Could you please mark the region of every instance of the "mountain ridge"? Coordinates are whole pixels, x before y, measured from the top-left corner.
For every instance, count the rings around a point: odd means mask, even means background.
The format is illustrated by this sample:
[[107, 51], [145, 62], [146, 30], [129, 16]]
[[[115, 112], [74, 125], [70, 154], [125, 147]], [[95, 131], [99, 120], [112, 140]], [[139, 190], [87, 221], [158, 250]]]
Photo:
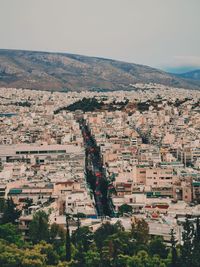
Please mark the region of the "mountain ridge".
[[198, 81], [200, 81], [200, 69], [194, 69], [196, 70], [189, 71], [182, 73], [176, 74], [177, 77], [185, 78], [186, 79], [190, 79]]
[[158, 83], [174, 87], [181, 87], [191, 89], [200, 89], [200, 82], [196, 80], [181, 78], [174, 74], [170, 74], [158, 69], [143, 65], [125, 62], [112, 59], [64, 53], [22, 50], [18, 50], [0, 49], [0, 87], [11, 87], [41, 90], [64, 91], [101, 90], [129, 90], [133, 89], [133, 84], [140, 83]]

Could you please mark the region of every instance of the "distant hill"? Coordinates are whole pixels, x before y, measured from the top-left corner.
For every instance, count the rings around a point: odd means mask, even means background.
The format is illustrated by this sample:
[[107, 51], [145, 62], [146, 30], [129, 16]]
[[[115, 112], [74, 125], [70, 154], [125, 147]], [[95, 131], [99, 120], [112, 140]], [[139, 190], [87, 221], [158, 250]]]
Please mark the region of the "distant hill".
[[195, 70], [180, 74], [176, 74], [177, 77], [185, 78], [187, 79], [191, 79], [197, 81], [199, 81], [200, 83], [200, 69], [196, 70]]
[[181, 87], [193, 89], [199, 89], [200, 85], [199, 81], [190, 80], [181, 78], [169, 73], [146, 66], [136, 64], [101, 58], [84, 56], [71, 54], [27, 51], [11, 50], [0, 50], [0, 87], [8, 87], [25, 88], [47, 90], [62, 91], [73, 90], [71, 91], [92, 90], [128, 90], [132, 89], [132, 85], [136, 83], [147, 83], [152, 82], [175, 87]]

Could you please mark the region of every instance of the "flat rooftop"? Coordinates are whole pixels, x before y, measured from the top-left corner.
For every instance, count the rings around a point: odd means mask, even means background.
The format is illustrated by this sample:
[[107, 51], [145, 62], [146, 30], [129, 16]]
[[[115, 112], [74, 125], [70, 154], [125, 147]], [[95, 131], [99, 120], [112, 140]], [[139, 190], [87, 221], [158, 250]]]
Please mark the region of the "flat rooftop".
[[37, 154], [40, 152], [42, 153], [40, 154], [45, 154], [45, 151], [48, 151], [50, 153], [60, 152], [65, 153], [72, 153], [79, 154], [84, 153], [84, 149], [81, 147], [73, 145], [63, 145], [55, 144], [47, 145], [27, 144], [18, 144], [14, 145], [0, 145], [0, 157], [3, 156], [14, 156], [20, 154], [29, 154], [24, 152], [30, 152], [30, 154]]

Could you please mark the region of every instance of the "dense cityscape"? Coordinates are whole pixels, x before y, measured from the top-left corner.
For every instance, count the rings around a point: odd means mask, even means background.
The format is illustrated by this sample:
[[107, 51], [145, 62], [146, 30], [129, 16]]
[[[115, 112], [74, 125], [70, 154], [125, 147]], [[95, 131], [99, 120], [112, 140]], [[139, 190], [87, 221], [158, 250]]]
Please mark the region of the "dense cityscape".
[[[199, 266], [198, 256], [194, 257], [200, 246], [200, 228], [199, 224], [200, 206], [200, 91], [179, 89], [151, 83], [152, 84], [136, 84], [132, 91], [104, 92], [56, 92], [1, 88], [0, 93], [0, 219], [0, 238], [6, 240], [2, 245], [0, 260], [1, 266], [150, 266]], [[8, 250], [17, 257], [6, 263], [7, 257], [3, 252]], [[27, 250], [23, 258], [19, 251], [20, 245]], [[15, 243], [15, 247], [6, 248], [10, 242]], [[148, 265], [141, 261], [146, 259]], [[129, 248], [124, 246], [129, 244]]]
[[0, 267], [200, 267], [200, 36], [199, 32], [200, 20], [200, 0], [95, 0], [17, 0], [0, 0]]

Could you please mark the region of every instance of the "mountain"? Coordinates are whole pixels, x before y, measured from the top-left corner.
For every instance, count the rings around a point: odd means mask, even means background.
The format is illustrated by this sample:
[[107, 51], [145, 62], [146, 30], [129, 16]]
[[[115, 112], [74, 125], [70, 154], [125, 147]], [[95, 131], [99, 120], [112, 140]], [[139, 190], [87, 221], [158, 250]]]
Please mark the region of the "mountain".
[[181, 78], [169, 73], [146, 66], [118, 61], [114, 60], [101, 58], [84, 56], [64, 53], [37, 52], [33, 51], [9, 50], [0, 49], [0, 87], [10, 87], [35, 89], [61, 91], [74, 90], [72, 91], [89, 90], [129, 90], [133, 88], [132, 85], [136, 83], [147, 83], [152, 82], [177, 87], [181, 87], [193, 89], [200, 89], [200, 83], [197, 81], [189, 80]]
[[177, 77], [185, 78], [187, 79], [191, 79], [197, 81], [199, 81], [200, 83], [200, 69], [196, 69], [198, 70], [195, 70], [179, 74], [176, 74]]

